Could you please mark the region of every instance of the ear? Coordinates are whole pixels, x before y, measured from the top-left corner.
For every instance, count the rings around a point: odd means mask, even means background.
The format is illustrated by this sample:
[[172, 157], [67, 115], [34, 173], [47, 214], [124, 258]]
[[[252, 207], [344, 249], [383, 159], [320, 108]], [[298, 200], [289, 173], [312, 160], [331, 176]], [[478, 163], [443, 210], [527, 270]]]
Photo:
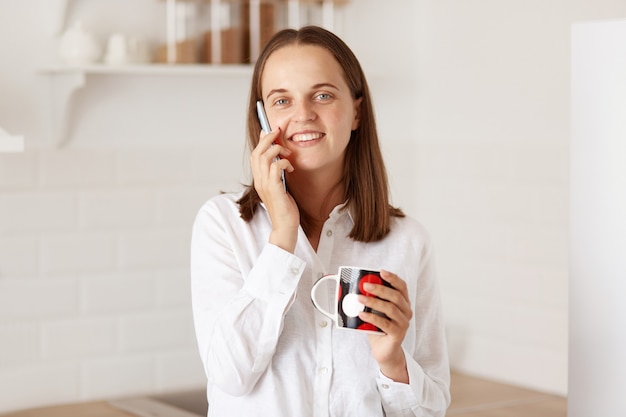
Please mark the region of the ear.
[[357, 129], [358, 128], [360, 124], [361, 110], [361, 105], [363, 98], [364, 97], [359, 97], [361, 98], [356, 99], [353, 104], [354, 108], [354, 119], [352, 123], [352, 129], [353, 131]]

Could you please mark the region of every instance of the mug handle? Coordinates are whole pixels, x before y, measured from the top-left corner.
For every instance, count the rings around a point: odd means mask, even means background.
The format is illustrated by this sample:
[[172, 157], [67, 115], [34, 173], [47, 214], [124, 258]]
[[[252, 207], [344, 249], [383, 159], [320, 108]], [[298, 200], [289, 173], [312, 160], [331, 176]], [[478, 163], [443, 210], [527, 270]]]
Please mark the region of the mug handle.
[[[335, 321], [336, 314], [328, 311], [322, 307], [316, 298], [317, 290], [320, 284], [329, 280], [333, 280], [338, 286], [338, 275], [326, 275], [317, 280], [313, 286], [311, 290], [311, 299], [316, 309], [326, 316]], [[336, 306], [336, 300], [332, 300], [335, 302]]]

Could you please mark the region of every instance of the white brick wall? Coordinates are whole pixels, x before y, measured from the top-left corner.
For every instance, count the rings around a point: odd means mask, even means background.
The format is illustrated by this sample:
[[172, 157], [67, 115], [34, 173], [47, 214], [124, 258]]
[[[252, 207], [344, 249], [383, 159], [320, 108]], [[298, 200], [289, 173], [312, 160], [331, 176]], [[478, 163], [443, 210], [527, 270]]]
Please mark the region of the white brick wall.
[[205, 379], [204, 373], [197, 349], [174, 350], [156, 355], [156, 384], [158, 389], [163, 390], [171, 386], [184, 387], [198, 387], [193, 382]]
[[29, 366], [0, 371], [0, 392], [2, 392], [2, 410], [9, 410], [20, 407], [42, 404], [55, 404], [76, 401], [80, 396], [80, 365], [73, 361], [60, 361], [54, 362], [35, 363]]
[[24, 235], [29, 232], [33, 233], [46, 232], [58, 232], [77, 229], [77, 213], [76, 194], [70, 191], [62, 191], [40, 190], [36, 191], [26, 190], [21, 192], [3, 193], [0, 197], [0, 232], [1, 236], [18, 235]]
[[38, 271], [39, 243], [36, 237], [8, 237], [0, 238], [0, 277], [4, 276], [35, 275]]
[[99, 187], [112, 184], [114, 180], [114, 152], [111, 150], [102, 150], [99, 152], [92, 152], [87, 150], [75, 149], [64, 149], [64, 152], [46, 152], [39, 154], [40, 160], [40, 164], [39, 177], [41, 186], [45, 188], [58, 188], [65, 189], [87, 185], [90, 187]]
[[[105, 314], [112, 315], [131, 312], [143, 311], [155, 308], [155, 295], [157, 282], [155, 278], [156, 273], [151, 271], [141, 271], [139, 272], [122, 272], [94, 273], [81, 279], [80, 286], [81, 311], [87, 314]], [[176, 276], [177, 285], [187, 287], [184, 283], [184, 276]]]
[[0, 347], [0, 370], [18, 369], [26, 366], [39, 359], [42, 334], [39, 323], [34, 322], [28, 323], [6, 323], [0, 324], [0, 339], [2, 343]]
[[114, 354], [116, 350], [116, 320], [112, 317], [89, 317], [87, 318], [76, 318], [47, 321], [41, 325], [41, 354], [44, 360], [56, 360], [60, 359], [73, 360]]
[[88, 191], [84, 191], [79, 194], [78, 205], [80, 216], [80, 225], [82, 229], [90, 230], [129, 229], [145, 229], [156, 224], [156, 191], [139, 187], [128, 189], [112, 189]]
[[37, 183], [37, 154], [4, 154], [0, 166], [0, 188], [4, 190], [20, 189], [33, 188]]
[[179, 349], [187, 347], [195, 341], [192, 325], [189, 319], [189, 307], [178, 310], [164, 310], [157, 312], [150, 312], [128, 315], [120, 319], [119, 326], [120, 351], [125, 352], [159, 351], [159, 349]]
[[417, 185], [418, 217], [427, 225], [435, 241], [438, 267], [447, 322], [452, 366], [459, 370], [562, 394], [567, 391], [568, 267], [568, 173], [568, 144], [549, 143], [459, 142], [427, 142], [417, 145]]
[[144, 394], [154, 391], [156, 387], [156, 369], [154, 357], [149, 354], [140, 354], [136, 355], [123, 355], [93, 360], [86, 363], [81, 367], [81, 393], [86, 398], [99, 398], [103, 399], [138, 394]]
[[77, 314], [79, 310], [78, 280], [71, 278], [56, 278], [50, 277], [38, 278], [22, 277], [17, 279], [5, 278], [0, 279], [0, 317], [3, 322], [14, 323], [21, 320], [34, 320], [54, 318]]
[[115, 267], [116, 253], [116, 239], [114, 234], [98, 232], [94, 234], [85, 234], [79, 233], [68, 235], [63, 234], [41, 237], [41, 250], [40, 263], [42, 272], [46, 274], [68, 274], [82, 272], [93, 272], [111, 270]]
[[215, 149], [180, 147], [176, 149], [130, 150], [83, 149], [35, 150], [18, 155], [0, 155], [0, 328], [0, 412], [39, 405], [203, 386], [204, 376], [197, 352], [191, 317], [188, 263], [191, 225], [199, 206], [219, 189], [215, 186], [223, 177], [239, 178], [240, 166], [220, 171], [214, 181], [206, 169], [199, 169], [200, 156], [215, 155]]
[[[48, 35], [24, 30], [24, 21], [32, 15], [32, 1], [0, 3], [3, 37], [0, 44], [14, 51], [14, 39], [23, 37], [31, 46], [0, 65], [0, 121], [9, 131], [26, 133], [26, 154], [0, 154], [0, 410], [200, 385], [204, 379], [190, 334], [188, 255], [190, 224], [202, 201], [221, 190], [238, 190], [247, 162], [242, 155], [243, 135], [232, 134], [234, 125], [242, 129], [245, 84], [230, 80], [220, 101], [219, 124], [207, 120], [211, 112], [197, 96], [183, 106], [207, 122], [193, 133], [174, 114], [172, 103], [153, 103], [173, 111], [173, 125], [151, 120], [157, 112], [143, 101], [106, 95], [112, 102], [104, 103], [94, 90], [107, 93], [114, 88], [153, 89], [153, 83], [141, 78], [91, 80], [88, 88], [80, 90], [72, 140], [66, 149], [37, 151], [30, 145], [52, 142], [44, 115], [37, 113], [49, 85], [33, 68], [51, 55]], [[448, 2], [439, 0], [384, 2], [358, 0], [350, 3], [350, 15], [365, 18], [340, 21], [370, 77], [395, 202], [420, 219], [433, 235], [449, 331], [452, 365], [464, 371], [565, 394], [567, 365], [567, 232], [569, 23], [574, 20], [623, 16], [624, 1], [580, 2], [575, 7], [559, 2]], [[77, 12], [118, 24], [92, 2], [76, 2]], [[164, 82], [185, 100], [198, 81], [179, 79]], [[114, 123], [111, 118], [120, 104], [130, 107], [137, 123]], [[150, 332], [161, 320], [168, 329], [178, 326], [171, 341]], [[392, 26], [383, 31], [371, 31], [367, 25], [372, 16]], [[221, 81], [210, 82], [202, 96], [211, 96]], [[96, 328], [103, 330], [92, 342], [81, 340]], [[184, 143], [207, 143], [207, 148], [188, 149]], [[389, 62], [396, 62], [392, 81], [386, 72]], [[386, 48], [407, 40], [407, 48]], [[180, 131], [202, 136], [192, 141]], [[154, 28], [154, 23], [142, 21], [143, 29]], [[222, 105], [233, 106], [237, 111], [222, 111]], [[77, 149], [83, 143], [100, 149]], [[228, 126], [226, 136], [215, 127]]]

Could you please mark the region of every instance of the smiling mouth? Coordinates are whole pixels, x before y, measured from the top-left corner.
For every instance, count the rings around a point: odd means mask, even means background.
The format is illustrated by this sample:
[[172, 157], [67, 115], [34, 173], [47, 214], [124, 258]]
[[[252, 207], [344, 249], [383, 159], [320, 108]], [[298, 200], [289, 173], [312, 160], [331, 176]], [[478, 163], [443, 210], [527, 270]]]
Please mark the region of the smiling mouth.
[[290, 140], [294, 142], [299, 142], [299, 143], [312, 141], [315, 140], [320, 139], [325, 135], [322, 133], [316, 132], [318, 133], [310, 133], [296, 134], [291, 137]]

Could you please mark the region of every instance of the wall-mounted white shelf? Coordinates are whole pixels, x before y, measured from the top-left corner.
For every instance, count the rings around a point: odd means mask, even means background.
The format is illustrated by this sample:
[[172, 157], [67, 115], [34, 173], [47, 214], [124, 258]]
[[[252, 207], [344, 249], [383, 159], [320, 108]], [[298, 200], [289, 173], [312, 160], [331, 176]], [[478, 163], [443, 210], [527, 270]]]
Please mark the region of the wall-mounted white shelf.
[[[240, 64], [150, 64], [113, 65], [101, 64], [78, 66], [55, 65], [42, 68], [39, 72], [50, 79], [51, 93], [51, 128], [55, 146], [61, 146], [67, 142], [69, 134], [68, 130], [71, 121], [76, 93], [89, 86], [89, 77], [103, 76], [116, 77], [120, 76], [167, 77], [202, 77], [217, 78], [240, 77], [248, 82], [252, 73], [252, 65]], [[300, 21], [300, 9], [309, 6], [320, 7], [324, 27], [333, 30], [336, 6], [347, 5], [352, 0], [280, 0], [286, 7], [289, 27], [298, 27], [308, 22]], [[50, 24], [50, 33], [56, 36], [64, 32], [67, 18], [72, 16], [72, 10], [80, 0], [50, 0], [46, 3]], [[233, 0], [202, 0], [216, 10], [220, 4]], [[250, 6], [257, 6], [257, 12], [262, 0], [250, 0]], [[219, 48], [214, 45], [212, 55], [219, 55]], [[211, 42], [218, 43], [220, 37], [214, 34]], [[220, 25], [214, 25], [213, 30], [217, 31]], [[211, 13], [217, 19], [219, 13]], [[167, 0], [173, 2], [186, 0]], [[212, 62], [221, 62], [218, 58]], [[251, 14], [251, 22], [255, 21]], [[154, 0], [157, 5], [160, 0]]]
[[135, 76], [198, 77], [240, 77], [248, 81], [252, 73], [252, 66], [247, 65], [165, 64], [119, 65], [109, 65], [96, 64], [84, 66], [53, 66], [40, 69], [41, 73], [50, 77], [51, 85], [51, 115], [53, 135], [56, 146], [61, 146], [67, 142], [69, 122], [72, 116], [75, 93], [88, 85], [88, 81], [91, 76]]
[[11, 135], [9, 134], [0, 127], [0, 153], [7, 153], [24, 152], [24, 140], [23, 136]]

